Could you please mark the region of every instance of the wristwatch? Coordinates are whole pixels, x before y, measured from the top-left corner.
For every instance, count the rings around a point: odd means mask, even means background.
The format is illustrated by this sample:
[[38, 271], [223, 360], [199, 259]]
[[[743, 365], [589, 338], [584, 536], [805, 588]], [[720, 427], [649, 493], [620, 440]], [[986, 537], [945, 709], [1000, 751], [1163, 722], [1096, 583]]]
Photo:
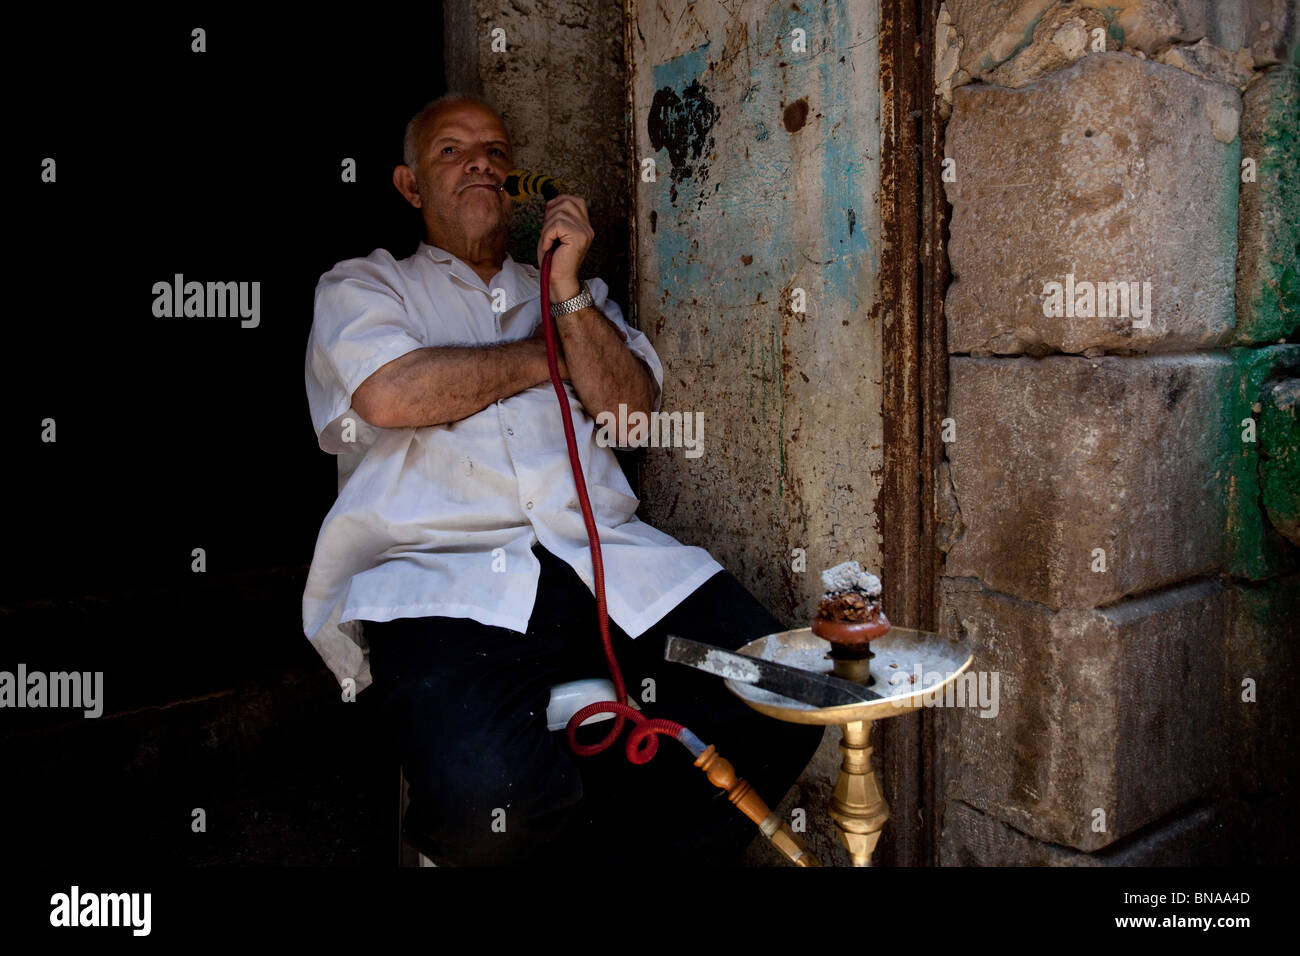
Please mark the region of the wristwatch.
[[576, 296], [558, 303], [550, 303], [550, 310], [552, 318], [557, 319], [563, 316], [587, 307], [595, 307], [594, 299], [585, 280], [580, 280], [582, 291]]

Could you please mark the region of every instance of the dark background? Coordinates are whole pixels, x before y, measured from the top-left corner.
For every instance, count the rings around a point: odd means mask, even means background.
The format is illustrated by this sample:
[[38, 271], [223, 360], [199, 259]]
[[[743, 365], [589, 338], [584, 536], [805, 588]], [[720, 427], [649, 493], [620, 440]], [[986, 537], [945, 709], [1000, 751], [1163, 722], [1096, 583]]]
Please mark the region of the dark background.
[[[424, 102], [444, 92], [442, 5], [433, 2], [392, 12], [292, 20], [214, 11], [162, 12], [140, 21], [62, 16], [51, 7], [12, 26], [10, 44], [32, 68], [10, 102], [11, 243], [19, 292], [6, 318], [8, 435], [4, 468], [5, 545], [0, 587], [0, 670], [104, 671], [104, 716], [92, 721], [71, 710], [0, 709], [0, 763], [7, 778], [0, 801], [8, 851], [47, 861], [68, 856], [202, 864], [241, 862], [394, 865], [398, 766], [378, 734], [367, 693], [349, 705], [302, 631], [301, 598], [317, 532], [336, 494], [335, 460], [318, 449], [306, 403], [303, 368], [315, 282], [334, 262], [386, 247], [400, 258], [413, 252], [423, 233], [419, 218], [390, 184], [406, 121]], [[152, 286], [176, 273], [197, 281], [261, 282], [261, 325], [242, 329], [239, 319], [154, 318]], [[190, 52], [194, 27], [206, 29], [207, 52]], [[356, 159], [357, 183], [341, 182], [343, 158]], [[57, 183], [40, 181], [45, 157], [57, 161]], [[191, 812], [206, 810], [207, 833], [191, 832]], [[194, 548], [206, 549], [206, 573], [191, 571]], [[56, 420], [57, 442], [41, 442], [45, 418]]]

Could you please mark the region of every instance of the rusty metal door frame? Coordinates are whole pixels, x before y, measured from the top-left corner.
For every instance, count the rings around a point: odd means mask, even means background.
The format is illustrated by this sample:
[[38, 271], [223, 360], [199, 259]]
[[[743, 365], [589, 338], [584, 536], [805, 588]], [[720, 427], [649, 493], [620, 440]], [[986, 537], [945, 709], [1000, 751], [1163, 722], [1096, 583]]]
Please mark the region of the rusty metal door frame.
[[[942, 297], [947, 284], [946, 227], [947, 208], [940, 179], [943, 150], [943, 124], [933, 82], [935, 35], [940, 0], [880, 0], [881, 124], [881, 210], [886, 250], [880, 279], [883, 322], [883, 415], [884, 471], [878, 508], [883, 544], [882, 583], [891, 620], [903, 626], [934, 630], [938, 622], [938, 583], [942, 560], [938, 547], [936, 481], [943, 452], [939, 428], [947, 403], [947, 356]], [[932, 716], [924, 711], [880, 723], [879, 747], [891, 815], [875, 858], [881, 864], [906, 866], [937, 865], [939, 795], [935, 787], [935, 742]]]

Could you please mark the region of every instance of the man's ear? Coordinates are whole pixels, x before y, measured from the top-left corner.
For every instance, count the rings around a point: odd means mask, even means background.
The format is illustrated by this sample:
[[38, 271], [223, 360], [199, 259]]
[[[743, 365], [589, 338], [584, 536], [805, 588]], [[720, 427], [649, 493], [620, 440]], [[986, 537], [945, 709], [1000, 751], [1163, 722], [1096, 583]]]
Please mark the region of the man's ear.
[[415, 185], [415, 172], [407, 165], [397, 165], [393, 173], [393, 183], [397, 189], [410, 204], [416, 208], [421, 208], [422, 202]]

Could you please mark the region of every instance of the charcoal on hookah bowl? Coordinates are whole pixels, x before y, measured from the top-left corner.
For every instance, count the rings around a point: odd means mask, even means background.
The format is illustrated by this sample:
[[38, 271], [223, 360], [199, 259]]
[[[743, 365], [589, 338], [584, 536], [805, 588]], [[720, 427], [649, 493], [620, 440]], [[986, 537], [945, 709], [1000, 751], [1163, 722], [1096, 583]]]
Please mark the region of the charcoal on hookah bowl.
[[876, 576], [862, 570], [856, 561], [848, 561], [822, 572], [822, 581], [826, 589], [811, 627], [813, 634], [831, 644], [831, 653], [837, 674], [864, 684], [872, 683], [869, 670], [870, 642], [887, 633], [891, 626], [880, 604], [881, 584]]

